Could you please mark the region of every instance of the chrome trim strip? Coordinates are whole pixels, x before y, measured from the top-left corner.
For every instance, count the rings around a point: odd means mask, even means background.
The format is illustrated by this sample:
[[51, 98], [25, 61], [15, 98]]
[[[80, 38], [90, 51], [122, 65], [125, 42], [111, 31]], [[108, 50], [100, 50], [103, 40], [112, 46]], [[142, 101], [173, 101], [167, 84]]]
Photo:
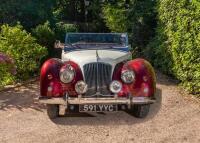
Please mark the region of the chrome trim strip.
[[100, 89], [99, 84], [99, 59], [98, 50], [96, 50], [96, 54], [97, 64], [97, 68], [96, 66], [97, 70], [97, 74], [96, 78], [97, 82], [97, 88], [96, 92], [99, 93], [99, 87]]

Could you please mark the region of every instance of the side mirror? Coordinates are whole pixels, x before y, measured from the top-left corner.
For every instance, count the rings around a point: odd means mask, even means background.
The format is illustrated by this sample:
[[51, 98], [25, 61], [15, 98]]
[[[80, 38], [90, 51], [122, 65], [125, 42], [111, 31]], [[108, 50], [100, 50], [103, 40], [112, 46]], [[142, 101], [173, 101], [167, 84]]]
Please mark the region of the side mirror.
[[58, 40], [56, 40], [54, 44], [54, 48], [57, 48], [55, 49], [59, 48], [64, 49], [64, 43], [62, 43]]

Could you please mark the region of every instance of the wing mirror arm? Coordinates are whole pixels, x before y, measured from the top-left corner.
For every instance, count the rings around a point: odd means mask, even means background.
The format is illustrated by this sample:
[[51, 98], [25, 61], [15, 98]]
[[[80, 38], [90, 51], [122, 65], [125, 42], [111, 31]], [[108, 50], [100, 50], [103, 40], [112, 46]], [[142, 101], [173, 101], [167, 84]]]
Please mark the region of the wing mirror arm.
[[133, 55], [137, 53], [139, 48], [137, 47], [136, 47], [131, 51], [132, 55]]
[[64, 49], [65, 45], [66, 44], [62, 43], [58, 40], [56, 40], [54, 44], [54, 48], [58, 49], [59, 48]]

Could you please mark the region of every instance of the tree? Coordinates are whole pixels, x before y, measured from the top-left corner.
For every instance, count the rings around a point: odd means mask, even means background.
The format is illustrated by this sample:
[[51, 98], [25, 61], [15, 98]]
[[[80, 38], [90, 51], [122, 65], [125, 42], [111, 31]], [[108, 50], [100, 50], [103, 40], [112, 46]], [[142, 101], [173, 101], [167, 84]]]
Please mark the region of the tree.
[[133, 48], [138, 47], [140, 52], [141, 52], [143, 48], [147, 45], [153, 36], [154, 34], [154, 29], [156, 26], [156, 13], [155, 9], [156, 3], [155, 1], [145, 0], [138, 1], [136, 0], [122, 0], [120, 1], [113, 1], [109, 3], [106, 3], [103, 9], [104, 17], [106, 24], [112, 32], [128, 32], [130, 40], [130, 44], [131, 43]]
[[15, 25], [19, 20], [25, 29], [30, 30], [31, 28], [35, 27], [39, 24], [43, 23], [48, 20], [52, 22], [53, 22], [53, 18], [52, 11], [55, 4], [56, 0], [13, 0], [1, 0], [0, 9], [0, 24], [5, 24], [5, 23], [13, 25]]

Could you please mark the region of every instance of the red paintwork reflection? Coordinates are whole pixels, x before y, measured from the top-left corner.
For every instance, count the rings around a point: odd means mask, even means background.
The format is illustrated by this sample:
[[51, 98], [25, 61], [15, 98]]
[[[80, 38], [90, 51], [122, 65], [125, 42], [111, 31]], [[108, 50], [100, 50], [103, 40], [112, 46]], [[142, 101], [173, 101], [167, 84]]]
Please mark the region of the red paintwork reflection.
[[[63, 94], [62, 87], [60, 83], [59, 72], [60, 69], [63, 65], [62, 61], [58, 59], [50, 59], [46, 61], [43, 65], [41, 69], [40, 80], [40, 90], [41, 96], [53, 96], [51, 95], [58, 96], [62, 96]], [[47, 89], [51, 84], [52, 89], [52, 93], [48, 93]], [[52, 77], [49, 81], [48, 76], [49, 75]]]
[[[75, 85], [78, 80], [83, 80], [82, 72], [77, 64], [71, 61], [70, 61], [63, 63], [61, 60], [57, 59], [49, 59], [51, 60], [47, 60], [43, 65], [41, 69], [40, 82], [40, 88], [41, 96], [51, 96], [56, 97], [65, 96], [63, 95], [67, 92], [68, 94], [72, 96], [76, 96], [77, 94], [74, 89]], [[65, 65], [69, 64], [76, 70], [74, 71], [76, 71], [74, 80], [70, 83], [69, 84], [65, 84], [60, 81], [59, 73], [61, 68], [65, 68]], [[49, 86], [52, 88], [51, 92], [47, 92], [49, 91], [47, 90]], [[50, 77], [52, 78], [49, 78]]]
[[153, 96], [155, 92], [155, 74], [153, 68], [150, 64], [150, 63], [143, 59], [136, 59], [128, 62], [123, 66], [122, 70], [130, 69], [134, 71], [135, 73], [135, 82], [132, 84], [127, 84], [129, 92], [134, 96]]
[[52, 80], [49, 84], [52, 88], [52, 92], [48, 95], [56, 97], [63, 96], [64, 92], [62, 88], [62, 85], [60, 81], [56, 80]]
[[[83, 80], [83, 76], [80, 67], [75, 63], [71, 61], [68, 61], [64, 63], [61, 60], [57, 59], [51, 59], [46, 61], [43, 65], [41, 69], [40, 82], [40, 88], [41, 96], [49, 96], [58, 97], [63, 96], [66, 92], [71, 96], [77, 96], [77, 94], [75, 90], [75, 85], [77, 81], [82, 80]], [[122, 84], [122, 89], [118, 94], [118, 96], [122, 97], [127, 96], [130, 94], [133, 96], [153, 96], [155, 92], [155, 74], [153, 69], [150, 63], [143, 59], [136, 59], [134, 60], [129, 61], [126, 63], [119, 63], [115, 68], [112, 79], [120, 81]], [[70, 64], [75, 70], [76, 71], [74, 79], [71, 83], [67, 84], [62, 83], [60, 80], [59, 73], [61, 68], [65, 68], [66, 64]], [[123, 83], [121, 79], [121, 75], [122, 71], [127, 69], [130, 69], [134, 71], [136, 76], [135, 81], [135, 82], [131, 84], [127, 84]], [[48, 87], [52, 88], [50, 92], [47, 91]]]
[[[121, 63], [117, 65], [114, 71], [112, 80], [117, 80], [121, 82], [123, 86], [121, 91], [118, 94], [119, 97], [127, 96], [130, 94], [133, 96], [153, 96], [155, 92], [155, 74], [153, 69], [149, 62], [143, 59], [137, 59], [129, 61], [126, 63]], [[122, 82], [121, 78], [121, 74], [123, 70], [127, 70], [126, 69], [134, 70], [136, 78], [134, 83], [130, 84], [126, 84]]]

